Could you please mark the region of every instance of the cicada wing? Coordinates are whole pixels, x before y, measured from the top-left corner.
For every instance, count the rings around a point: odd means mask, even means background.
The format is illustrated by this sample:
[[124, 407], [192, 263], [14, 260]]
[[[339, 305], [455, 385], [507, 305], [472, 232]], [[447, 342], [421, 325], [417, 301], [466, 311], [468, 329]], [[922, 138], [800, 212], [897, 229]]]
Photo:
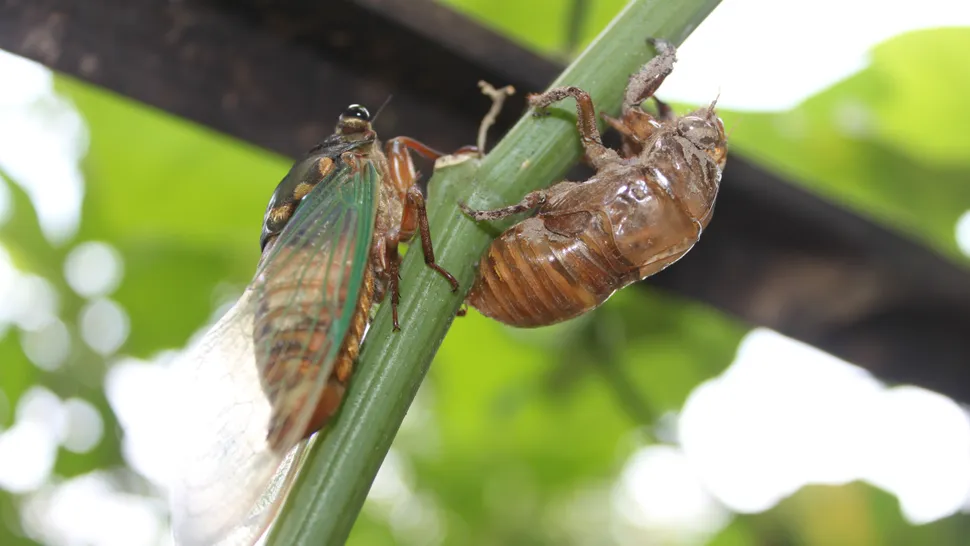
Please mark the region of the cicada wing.
[[[176, 545], [249, 545], [256, 541], [270, 523], [288, 489], [306, 443], [301, 442], [321, 396], [357, 306], [373, 233], [378, 175], [370, 161], [355, 171], [343, 166], [315, 186], [304, 199], [272, 248], [268, 247], [252, 283], [238, 301], [197, 344], [190, 348], [176, 367], [180, 383], [186, 387], [182, 423], [185, 429], [178, 469], [170, 491]], [[286, 339], [301, 339], [297, 354], [302, 365], [276, 366], [283, 373], [267, 380], [267, 370], [276, 355], [274, 338], [255, 331], [268, 306], [273, 313], [271, 324], [282, 327], [311, 324], [314, 335]], [[280, 416], [286, 417], [287, 427], [272, 442], [268, 440], [271, 425]], [[306, 292], [317, 295], [307, 299]]]
[[[172, 401], [180, 413], [179, 430], [183, 431], [177, 447], [179, 454], [171, 490], [172, 520], [176, 543], [187, 545], [216, 544], [229, 535], [233, 527], [248, 528], [249, 513], [285, 457], [267, 447], [264, 428], [273, 409], [261, 388], [257, 372], [252, 334], [255, 299], [253, 290], [247, 289], [237, 303], [174, 365], [175, 379], [183, 390], [183, 400]], [[238, 537], [238, 545], [260, 533], [254, 529], [252, 537]]]
[[260, 369], [264, 390], [272, 402], [273, 418], [270, 424], [270, 442], [278, 447], [289, 448], [301, 438], [318, 415], [314, 415], [357, 309], [364, 277], [367, 270], [376, 211], [376, 192], [379, 180], [375, 166], [368, 160], [355, 169], [342, 165], [329, 180], [317, 185], [302, 201], [295, 214], [277, 240], [268, 247], [252, 285], [259, 301], [254, 329], [256, 364]]

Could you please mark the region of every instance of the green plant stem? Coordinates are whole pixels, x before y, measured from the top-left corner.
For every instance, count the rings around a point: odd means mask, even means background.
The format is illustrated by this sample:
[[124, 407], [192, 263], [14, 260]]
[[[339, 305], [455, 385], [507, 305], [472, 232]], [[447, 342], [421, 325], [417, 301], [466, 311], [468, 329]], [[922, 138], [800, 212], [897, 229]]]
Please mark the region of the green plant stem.
[[[465, 200], [474, 208], [493, 208], [518, 201], [525, 193], [556, 181], [580, 158], [581, 148], [576, 130], [573, 101], [550, 108], [552, 115], [540, 118], [525, 116], [484, 159], [467, 161], [450, 167], [438, 168], [429, 184], [430, 225], [438, 262], [456, 276], [463, 290], [453, 294], [444, 280], [425, 266], [419, 252], [408, 252], [402, 270], [400, 313], [402, 331], [393, 333], [389, 305], [381, 306], [373, 323], [342, 407], [330, 430], [314, 443], [267, 543], [273, 545], [337, 545], [345, 543], [377, 472], [431, 362], [475, 276], [475, 266], [497, 229], [509, 223], [495, 223], [490, 231], [462, 216], [456, 203]], [[644, 41], [649, 37], [664, 38], [678, 45], [713, 9], [720, 0], [633, 0], [551, 86], [576, 85], [589, 92], [599, 112], [617, 115], [628, 77], [654, 54]]]

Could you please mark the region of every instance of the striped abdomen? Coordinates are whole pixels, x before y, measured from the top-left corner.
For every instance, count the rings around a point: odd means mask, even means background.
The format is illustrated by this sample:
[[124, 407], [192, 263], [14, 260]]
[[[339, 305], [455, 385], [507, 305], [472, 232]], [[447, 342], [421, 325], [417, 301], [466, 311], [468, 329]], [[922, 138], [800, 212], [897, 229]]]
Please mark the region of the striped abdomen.
[[[347, 279], [352, 265], [338, 261], [327, 262], [331, 255], [318, 249], [308, 248], [291, 251], [282, 248], [275, 261], [280, 267], [268, 268], [254, 318], [254, 339], [261, 382], [273, 408], [267, 441], [276, 449], [285, 450], [322, 427], [338, 408], [353, 370], [372, 301], [374, 280], [370, 267], [366, 268], [357, 304], [351, 317], [340, 317], [347, 297]], [[331, 330], [337, 320], [350, 320], [344, 339], [331, 339]], [[335, 359], [331, 361], [327, 355], [339, 344]], [[353, 255], [339, 249], [337, 255]], [[327, 378], [320, 378], [321, 373], [328, 373]], [[313, 408], [306, 408], [308, 402], [314, 404]]]
[[494, 241], [480, 261], [478, 277], [466, 301], [485, 315], [505, 323], [520, 327], [541, 326], [572, 318], [602, 303], [615, 291], [618, 279], [624, 279], [636, 267], [617, 255], [609, 237], [598, 219], [590, 217], [585, 230], [573, 237], [564, 237], [549, 230], [541, 217], [532, 217], [514, 226]]

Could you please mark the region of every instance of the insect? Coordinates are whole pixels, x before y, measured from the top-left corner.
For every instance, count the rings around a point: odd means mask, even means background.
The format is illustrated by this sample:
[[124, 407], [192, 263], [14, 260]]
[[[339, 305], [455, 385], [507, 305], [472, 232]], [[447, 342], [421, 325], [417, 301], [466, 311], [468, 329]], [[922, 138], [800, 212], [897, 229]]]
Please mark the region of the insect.
[[[425, 262], [457, 290], [459, 282], [435, 261], [423, 195], [418, 187], [410, 151], [434, 160], [443, 155], [410, 138], [398, 137], [381, 146], [366, 108], [352, 104], [340, 116], [334, 133], [293, 166], [274, 191], [265, 213], [260, 241], [262, 252], [254, 277], [234, 306], [192, 347], [175, 367], [186, 390], [180, 422], [186, 427], [178, 442], [184, 447], [171, 488], [173, 527], [177, 545], [253, 544], [265, 530], [285, 496], [306, 444], [302, 441], [324, 426], [340, 405], [373, 306], [390, 294], [395, 330], [399, 329], [397, 310], [399, 298], [399, 243], [419, 234]], [[474, 152], [474, 147], [464, 147], [457, 153]]]
[[659, 117], [654, 117], [639, 106], [652, 96], [672, 70], [677, 55], [673, 45], [663, 40], [649, 40], [659, 54], [629, 79], [619, 120], [603, 116], [623, 137], [621, 154], [602, 145], [590, 96], [578, 87], [562, 87], [528, 97], [538, 116], [542, 109], [570, 96], [577, 102], [577, 127], [589, 162], [596, 170], [595, 175], [583, 182], [566, 181], [526, 195], [518, 204], [495, 210], [477, 211], [460, 204], [464, 212], [476, 221], [494, 220], [529, 211], [535, 214], [506, 230], [493, 242], [480, 260], [478, 276], [465, 302], [485, 315], [515, 327], [540, 327], [573, 318], [604, 303], [616, 290], [661, 271], [685, 255], [698, 240], [711, 219], [727, 154], [727, 144], [723, 124], [714, 111], [715, 103], [679, 118], [657, 98]]

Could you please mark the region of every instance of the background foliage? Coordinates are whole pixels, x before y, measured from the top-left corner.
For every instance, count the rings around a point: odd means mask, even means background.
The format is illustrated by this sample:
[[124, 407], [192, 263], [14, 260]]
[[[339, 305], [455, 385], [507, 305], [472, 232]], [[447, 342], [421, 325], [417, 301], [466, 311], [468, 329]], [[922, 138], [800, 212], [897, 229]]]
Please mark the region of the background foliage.
[[[678, 410], [693, 388], [727, 368], [747, 327], [708, 308], [658, 293], [627, 289], [594, 314], [560, 326], [528, 332], [513, 331], [474, 314], [455, 322], [394, 448], [419, 504], [430, 501], [441, 511], [446, 544], [517, 544], [608, 543], [594, 509], [577, 518], [577, 506], [594, 506], [633, 451], [647, 443], [665, 441], [664, 415]], [[88, 453], [59, 452], [54, 472], [60, 479], [123, 466], [122, 429], [105, 396], [102, 378], [119, 354], [148, 359], [165, 349], [180, 347], [209, 317], [224, 297], [247, 282], [258, 256], [259, 223], [269, 194], [290, 161], [60, 75], [55, 89], [74, 104], [87, 125], [91, 140], [82, 167], [86, 183], [79, 233], [66, 245], [52, 245], [42, 236], [31, 201], [15, 181], [5, 182], [12, 196], [12, 215], [0, 228], [0, 240], [18, 268], [49, 280], [61, 300], [59, 313], [74, 343], [65, 366], [49, 372], [36, 367], [22, 351], [22, 332], [11, 326], [0, 337], [0, 428], [12, 426], [16, 403], [29, 387], [43, 385], [62, 398], [79, 397], [93, 403], [106, 423], [103, 440]], [[721, 113], [734, 132], [731, 146], [781, 173], [962, 261], [953, 236], [956, 219], [970, 207], [970, 113], [962, 104], [970, 93], [970, 69], [961, 53], [970, 50], [970, 29], [940, 29], [899, 36], [873, 50], [871, 66], [789, 111], [775, 114]], [[766, 513], [737, 517], [710, 542], [719, 545], [772, 544], [959, 544], [967, 528], [963, 514], [917, 528], [904, 523], [892, 496], [860, 483], [845, 487], [808, 487]], [[124, 263], [124, 279], [110, 298], [122, 306], [130, 320], [130, 334], [116, 355], [99, 355], [80, 340], [76, 318], [87, 302], [64, 281], [64, 260], [74, 244], [100, 240], [116, 248]], [[569, 36], [569, 3], [450, 0], [451, 4], [547, 55], [563, 56], [596, 34], [625, 2], [594, 2], [577, 36]], [[404, 537], [423, 544], [431, 527], [408, 528], [388, 505], [374, 502], [361, 514], [351, 544], [386, 544]], [[0, 491], [0, 544], [26, 544], [16, 508], [23, 498]], [[151, 492], [131, 474], [127, 486], [134, 492]]]

